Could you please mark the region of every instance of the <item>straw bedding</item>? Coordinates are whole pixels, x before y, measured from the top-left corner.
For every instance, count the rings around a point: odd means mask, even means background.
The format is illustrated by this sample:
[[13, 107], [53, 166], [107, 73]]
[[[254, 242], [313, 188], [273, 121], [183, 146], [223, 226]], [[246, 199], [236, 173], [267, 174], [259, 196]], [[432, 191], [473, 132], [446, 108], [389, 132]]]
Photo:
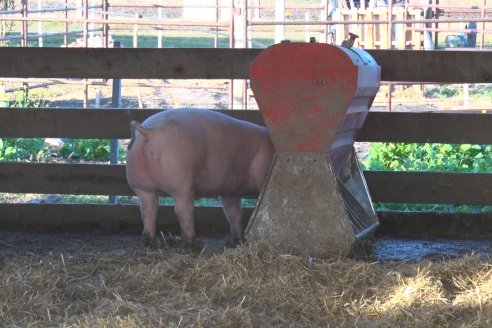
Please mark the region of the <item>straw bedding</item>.
[[321, 260], [285, 254], [275, 255], [267, 245], [243, 246], [236, 249], [220, 250], [212, 244], [201, 254], [191, 253], [176, 247], [149, 250], [142, 247], [140, 239], [134, 235], [93, 236], [89, 235], [52, 235], [18, 234], [2, 232], [0, 236], [0, 325], [6, 327], [488, 327], [492, 326], [492, 259], [473, 255], [447, 260], [412, 263], [346, 259]]

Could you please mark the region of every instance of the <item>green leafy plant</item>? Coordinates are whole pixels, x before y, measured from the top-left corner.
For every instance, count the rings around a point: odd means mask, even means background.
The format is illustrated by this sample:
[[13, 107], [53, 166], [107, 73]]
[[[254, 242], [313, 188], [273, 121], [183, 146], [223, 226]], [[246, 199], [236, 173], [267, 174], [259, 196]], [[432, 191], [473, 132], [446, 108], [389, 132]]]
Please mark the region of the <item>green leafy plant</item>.
[[364, 168], [370, 170], [418, 171], [444, 171], [467, 172], [481, 173], [492, 172], [492, 145], [479, 145], [463, 144], [459, 145], [451, 144], [413, 144], [391, 143], [375, 143], [371, 145], [368, 157], [362, 163]]
[[10, 105], [10, 107], [17, 108], [45, 108], [49, 107], [49, 102], [40, 91], [31, 92], [29, 91], [27, 85], [24, 85], [22, 90], [16, 91], [15, 95], [15, 99], [14, 103]]
[[110, 149], [110, 145], [109, 140], [105, 139], [89, 139], [85, 140], [77, 139], [62, 139], [64, 143], [60, 150], [61, 155], [66, 158], [70, 157], [73, 158], [80, 158], [88, 160], [109, 160]]
[[[484, 173], [492, 172], [492, 145], [452, 144], [414, 144], [392, 143], [372, 143], [369, 154], [366, 159], [362, 161], [362, 167], [367, 170], [400, 171], [420, 171], [453, 172]], [[464, 205], [458, 206], [442, 204], [402, 204], [376, 203], [374, 207], [378, 210], [423, 211], [456, 212], [486, 212], [492, 210], [490, 206], [485, 207]]]
[[448, 98], [460, 95], [462, 92], [462, 86], [460, 85], [456, 85], [442, 84], [444, 85], [440, 85], [428, 86], [425, 91], [425, 96], [432, 98], [439, 98], [441, 99]]
[[[43, 139], [39, 138], [4, 138], [0, 140], [0, 160], [7, 161], [39, 161], [49, 156], [49, 150]], [[48, 107], [49, 103], [41, 92], [28, 92], [27, 85], [24, 85], [23, 89], [15, 93], [15, 100], [11, 103], [6, 94], [0, 94], [0, 102], [13, 108], [37, 108]]]
[[43, 158], [49, 155], [48, 147], [46, 145], [43, 139], [14, 138], [4, 138], [0, 140], [0, 160], [5, 161], [39, 161]]

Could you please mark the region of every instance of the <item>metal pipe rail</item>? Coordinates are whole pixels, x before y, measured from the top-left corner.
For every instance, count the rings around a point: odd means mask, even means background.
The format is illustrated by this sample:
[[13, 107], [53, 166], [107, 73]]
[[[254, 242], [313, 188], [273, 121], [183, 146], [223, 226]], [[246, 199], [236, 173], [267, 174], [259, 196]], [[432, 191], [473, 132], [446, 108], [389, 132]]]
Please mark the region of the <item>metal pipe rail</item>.
[[[27, 9], [28, 13], [40, 13], [55, 12], [74, 11], [79, 10], [83, 10], [84, 8], [85, 7], [80, 7], [69, 6], [65, 7], [59, 7], [61, 8], [56, 7], [52, 8], [36, 9]], [[0, 15], [8, 15], [21, 14], [24, 12], [21, 10], [0, 10]], [[91, 5], [93, 6], [88, 6], [88, 9], [92, 9], [101, 8], [103, 7], [100, 5]], [[1, 18], [4, 19], [4, 17]]]
[[41, 22], [53, 22], [76, 23], [112, 24], [133, 25], [153, 25], [176, 26], [192, 26], [223, 27], [228, 27], [230, 23], [229, 22], [201, 21], [169, 21], [171, 20], [164, 21], [160, 21], [145, 19], [128, 19], [124, 20], [112, 19], [88, 18], [89, 19], [79, 18], [49, 17], [30, 17], [2, 17], [2, 20], [7, 21], [19, 21], [26, 22], [30, 21]]
[[[65, 35], [82, 33], [84, 32], [83, 28], [78, 30], [74, 30], [66, 32], [47, 32], [39, 34], [40, 33], [32, 34], [28, 34], [27, 37], [28, 39], [30, 38], [47, 37], [52, 36]], [[10, 40], [21, 39], [27, 36], [21, 35], [4, 37], [0, 37], [0, 41], [6, 41]], [[101, 28], [94, 28], [96, 29], [92, 29], [86, 30], [89, 32], [96, 32], [104, 30]]]
[[[403, 24], [446, 23], [459, 23], [466, 22], [462, 19], [421, 19], [417, 20], [413, 19], [399, 19], [391, 20], [385, 19], [387, 20], [349, 20], [345, 21], [339, 20], [330, 20], [308, 21], [261, 21], [249, 20], [248, 24], [253, 26], [272, 25], [338, 25], [359, 24], [357, 25], [377, 24], [379, 25], [392, 23], [393, 24]], [[485, 22], [483, 23], [492, 22], [492, 18], [473, 18], [472, 21], [478, 23]]]

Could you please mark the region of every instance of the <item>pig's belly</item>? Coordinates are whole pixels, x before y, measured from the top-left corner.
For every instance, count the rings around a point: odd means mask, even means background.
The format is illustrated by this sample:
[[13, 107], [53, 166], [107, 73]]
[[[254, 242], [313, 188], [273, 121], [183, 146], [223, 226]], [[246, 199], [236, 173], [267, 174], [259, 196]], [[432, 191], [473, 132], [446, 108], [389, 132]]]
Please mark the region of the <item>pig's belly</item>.
[[242, 197], [254, 194], [256, 193], [255, 188], [248, 183], [246, 177], [233, 174], [228, 175], [230, 176], [216, 175], [213, 174], [206, 177], [197, 177], [194, 184], [195, 196], [198, 198], [210, 197], [227, 196]]

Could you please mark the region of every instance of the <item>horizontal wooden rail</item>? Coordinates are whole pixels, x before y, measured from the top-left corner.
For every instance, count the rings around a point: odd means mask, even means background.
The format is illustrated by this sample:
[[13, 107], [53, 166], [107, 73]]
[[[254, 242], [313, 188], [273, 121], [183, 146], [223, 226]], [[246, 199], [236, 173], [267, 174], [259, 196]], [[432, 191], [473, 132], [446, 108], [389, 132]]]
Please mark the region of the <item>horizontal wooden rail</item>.
[[492, 83], [492, 67], [488, 64], [492, 58], [492, 52], [488, 51], [449, 51], [441, 50], [423, 51], [401, 50], [367, 50], [381, 66], [381, 80], [388, 81], [425, 82], [448, 83]]
[[121, 165], [89, 164], [57, 164], [35, 163], [0, 162], [0, 192], [21, 193], [43, 193], [47, 194], [52, 193], [82, 195], [135, 195], [126, 182], [125, 166]]
[[[154, 49], [53, 48], [52, 48], [5, 48], [0, 53], [0, 77], [33, 78], [86, 78], [161, 79], [249, 79], [249, 65], [261, 51], [261, 49], [203, 49], [198, 48]], [[382, 67], [381, 77], [383, 81], [427, 82], [443, 83], [492, 83], [492, 52], [484, 51], [424, 51], [402, 50], [367, 50]]]
[[92, 48], [2, 48], [0, 55], [0, 77], [70, 78], [104, 78], [108, 79], [119, 78], [133, 79], [137, 78], [156, 79], [240, 79], [249, 77], [249, 64], [261, 50], [257, 49], [201, 49], [195, 48], [177, 49], [158, 49], [142, 48], [138, 49]]
[[[73, 138], [89, 138], [125, 139], [130, 138], [130, 124], [132, 120], [142, 121], [149, 116], [159, 111], [157, 110], [97, 109], [0, 109], [0, 137], [50, 137]], [[447, 113], [435, 112], [431, 113], [413, 112], [382, 112], [370, 111], [357, 141], [423, 143], [465, 143], [492, 144], [492, 115], [477, 113]], [[259, 111], [255, 110], [223, 110], [222, 112], [234, 117], [263, 125], [264, 121]]]
[[368, 115], [357, 141], [388, 142], [421, 143], [443, 143], [460, 144], [465, 143], [488, 144], [492, 144], [492, 115], [480, 113], [426, 112], [381, 112], [371, 111]]
[[[141, 222], [139, 209], [137, 205], [83, 204], [0, 204], [0, 229], [22, 230], [78, 232], [97, 229], [102, 232], [117, 232], [122, 231], [141, 232]], [[199, 209], [196, 221], [197, 232], [226, 232], [228, 225], [220, 207], [206, 207]], [[160, 206], [158, 216], [158, 230], [179, 232], [178, 220], [174, 212], [174, 208], [169, 206]], [[253, 208], [244, 208], [245, 214], [251, 215]]]
[[[74, 109], [70, 108], [36, 109], [6, 109], [0, 109], [0, 137], [24, 137], [28, 138], [45, 137], [76, 138], [90, 139], [94, 138], [121, 139], [130, 138], [130, 121], [135, 120], [142, 122], [146, 118], [160, 111], [161, 110], [136, 110], [114, 109]], [[265, 124], [258, 110], [225, 110], [224, 113], [236, 118], [260, 124]]]
[[[80, 195], [135, 195], [127, 184], [124, 165], [84, 164], [57, 164], [0, 162], [0, 192], [19, 193], [54, 193]], [[449, 173], [429, 172], [395, 172], [365, 171], [364, 173], [373, 201], [391, 203], [456, 204], [479, 205], [483, 206], [492, 204], [492, 192], [489, 188], [492, 184], [492, 174]]]
[[[80, 204], [0, 204], [0, 229], [46, 232], [70, 232], [74, 233], [89, 232], [118, 233], [118, 232], [139, 233], [143, 230], [138, 205]], [[434, 213], [385, 211], [377, 213], [381, 224], [375, 234], [382, 236], [424, 238], [492, 238], [492, 213]], [[227, 233], [228, 225], [220, 207], [200, 207], [195, 210], [196, 227], [198, 234], [211, 233]], [[179, 233], [179, 224], [173, 208], [168, 206], [160, 206], [158, 216], [158, 230], [167, 235], [168, 232]], [[254, 208], [244, 208], [244, 217], [249, 218]]]
[[479, 239], [488, 239], [492, 238], [492, 212], [478, 213], [454, 213], [434, 212], [435, 211], [426, 212], [382, 211], [377, 213], [380, 223], [375, 235], [384, 236], [411, 238], [451, 238], [464, 239], [468, 238]]
[[448, 204], [459, 205], [476, 205], [483, 206], [492, 205], [492, 174], [459, 173], [443, 172], [394, 172], [372, 171], [365, 171], [364, 175], [373, 201], [377, 202], [392, 203]]

